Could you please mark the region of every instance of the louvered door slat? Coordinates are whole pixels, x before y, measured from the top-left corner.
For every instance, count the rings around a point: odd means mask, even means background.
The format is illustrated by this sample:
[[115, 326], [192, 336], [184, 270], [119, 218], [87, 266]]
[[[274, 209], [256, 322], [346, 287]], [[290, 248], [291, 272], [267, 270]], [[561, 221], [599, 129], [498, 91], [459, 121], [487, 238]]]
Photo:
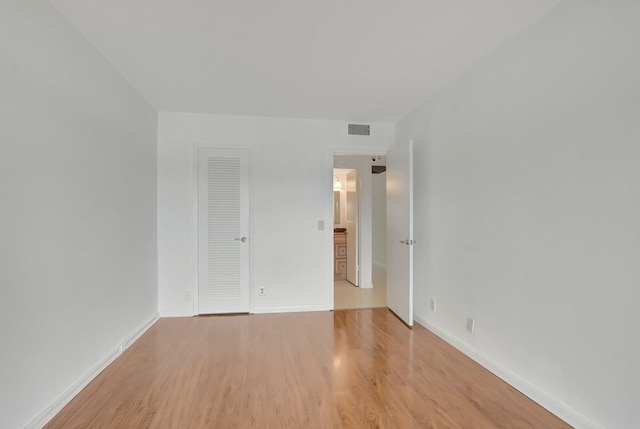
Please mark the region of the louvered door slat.
[[231, 300], [240, 298], [240, 242], [233, 242], [234, 237], [240, 237], [240, 163], [239, 159], [209, 158], [207, 164], [208, 232], [208, 277], [206, 286], [209, 300]]

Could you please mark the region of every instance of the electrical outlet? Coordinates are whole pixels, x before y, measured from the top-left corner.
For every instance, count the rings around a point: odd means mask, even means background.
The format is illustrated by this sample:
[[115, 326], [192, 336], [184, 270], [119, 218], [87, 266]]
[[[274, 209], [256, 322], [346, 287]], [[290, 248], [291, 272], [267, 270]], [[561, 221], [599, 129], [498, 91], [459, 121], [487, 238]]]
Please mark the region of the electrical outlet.
[[471, 318], [467, 318], [466, 329], [468, 332], [473, 334], [474, 330], [474, 320]]
[[430, 301], [430, 310], [434, 312], [436, 312], [437, 308], [436, 300], [433, 298], [431, 298]]
[[266, 292], [265, 287], [259, 287], [259, 296], [265, 296], [266, 294]]
[[191, 290], [185, 290], [184, 289], [183, 294], [184, 301], [190, 301], [191, 299]]
[[324, 230], [325, 226], [324, 220], [318, 220], [318, 230], [320, 231]]

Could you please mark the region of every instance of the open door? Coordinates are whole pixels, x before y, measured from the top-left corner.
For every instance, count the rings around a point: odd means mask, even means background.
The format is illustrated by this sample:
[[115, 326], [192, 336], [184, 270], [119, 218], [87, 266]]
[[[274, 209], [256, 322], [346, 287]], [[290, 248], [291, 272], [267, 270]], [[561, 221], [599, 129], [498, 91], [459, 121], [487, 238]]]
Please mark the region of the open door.
[[387, 156], [387, 307], [410, 327], [413, 327], [413, 247], [414, 243], [413, 236], [413, 144], [412, 140], [397, 143]]

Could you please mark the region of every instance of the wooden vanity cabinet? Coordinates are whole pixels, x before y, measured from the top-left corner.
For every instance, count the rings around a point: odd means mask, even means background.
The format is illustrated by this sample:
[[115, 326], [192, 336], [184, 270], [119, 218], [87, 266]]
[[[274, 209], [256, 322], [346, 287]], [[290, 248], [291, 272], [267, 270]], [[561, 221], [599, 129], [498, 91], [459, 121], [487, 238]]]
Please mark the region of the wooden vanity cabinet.
[[334, 231], [334, 280], [342, 280], [346, 279], [347, 269], [347, 248], [346, 231]]

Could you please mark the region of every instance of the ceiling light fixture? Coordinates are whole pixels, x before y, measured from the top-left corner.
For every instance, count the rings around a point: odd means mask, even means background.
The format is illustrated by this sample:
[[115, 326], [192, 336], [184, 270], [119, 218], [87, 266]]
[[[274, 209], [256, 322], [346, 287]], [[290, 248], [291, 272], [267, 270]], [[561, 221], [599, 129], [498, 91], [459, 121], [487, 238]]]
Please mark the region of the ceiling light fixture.
[[338, 177], [336, 176], [334, 184], [334, 190], [339, 191], [342, 189], [342, 185]]

